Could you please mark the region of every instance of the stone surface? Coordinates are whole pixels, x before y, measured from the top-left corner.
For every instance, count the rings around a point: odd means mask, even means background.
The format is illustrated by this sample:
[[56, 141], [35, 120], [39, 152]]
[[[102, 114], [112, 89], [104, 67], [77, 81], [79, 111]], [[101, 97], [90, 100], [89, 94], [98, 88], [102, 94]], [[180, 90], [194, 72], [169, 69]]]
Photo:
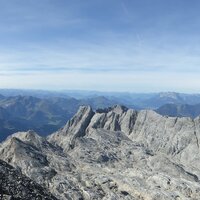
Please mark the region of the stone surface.
[[59, 146], [63, 147], [65, 151], [66, 151], [74, 147], [74, 143], [77, 137], [83, 137], [85, 134], [85, 130], [90, 122], [91, 119], [94, 114], [91, 107], [89, 106], [81, 106], [78, 111], [72, 119], [67, 122], [66, 126], [60, 130], [56, 133], [50, 136], [49, 139], [52, 143], [56, 142]]
[[44, 187], [48, 188], [54, 196], [61, 200], [68, 199], [97, 199], [112, 200], [117, 199], [150, 200], [198, 200], [200, 196], [200, 154], [199, 150], [200, 128], [200, 119], [164, 117], [150, 110], [145, 110], [138, 112], [118, 105], [111, 108], [98, 110], [95, 112], [88, 106], [81, 107], [74, 117], [61, 129], [47, 138], [42, 138], [32, 131], [14, 134], [0, 145], [0, 157], [4, 160], [23, 172], [26, 175]]
[[28, 199], [43, 200], [55, 200], [58, 199], [54, 197], [47, 189], [42, 187], [38, 184], [29, 178], [23, 175], [20, 170], [15, 169], [4, 161], [0, 160], [0, 199], [4, 200], [9, 199], [20, 199], [24, 200]]

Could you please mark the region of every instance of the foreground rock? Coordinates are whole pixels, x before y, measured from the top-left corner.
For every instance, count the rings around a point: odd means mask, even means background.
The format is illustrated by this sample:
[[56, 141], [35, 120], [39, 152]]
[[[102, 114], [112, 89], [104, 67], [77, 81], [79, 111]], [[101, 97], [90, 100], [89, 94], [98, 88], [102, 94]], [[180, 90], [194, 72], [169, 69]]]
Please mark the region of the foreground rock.
[[47, 188], [59, 199], [109, 199], [158, 200], [185, 200], [189, 199], [194, 200], [198, 200], [200, 195], [200, 155], [199, 150], [200, 128], [200, 121], [198, 117], [194, 120], [187, 118], [172, 118], [164, 117], [152, 111], [142, 111], [138, 112], [121, 106], [116, 106], [111, 108], [98, 110], [95, 112], [88, 106], [81, 107], [76, 115], [68, 122], [66, 126], [50, 136], [46, 139], [39, 136], [35, 133], [31, 131], [22, 133], [17, 133], [13, 135], [0, 145], [0, 154], [1, 158], [16, 167], [22, 170], [22, 172], [41, 185]]
[[0, 161], [0, 199], [20, 199], [24, 200], [28, 199], [47, 200], [55, 200], [57, 199], [44, 188], [39, 185], [29, 178], [28, 178], [22, 174], [19, 170], [14, 169], [13, 167], [9, 165], [5, 162], [1, 160]]

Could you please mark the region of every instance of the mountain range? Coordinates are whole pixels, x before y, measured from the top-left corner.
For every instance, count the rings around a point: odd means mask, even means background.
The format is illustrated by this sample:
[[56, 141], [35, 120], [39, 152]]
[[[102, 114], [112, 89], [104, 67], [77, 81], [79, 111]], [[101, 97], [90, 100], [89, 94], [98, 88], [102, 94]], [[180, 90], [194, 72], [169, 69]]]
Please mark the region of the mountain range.
[[200, 115], [200, 104], [191, 105], [187, 104], [166, 104], [157, 109], [155, 111], [160, 114], [163, 115], [174, 117], [188, 117], [195, 118]]
[[116, 102], [109, 100], [104, 97], [97, 97], [85, 99], [65, 98], [58, 97], [44, 98], [40, 98], [29, 96], [21, 96], [3, 97], [0, 100], [0, 141], [5, 138], [12, 133], [19, 131], [23, 131], [27, 130], [32, 129], [36, 131], [41, 135], [47, 135], [55, 131], [64, 125], [68, 119], [74, 115], [80, 105], [91, 105], [94, 109], [98, 108], [102, 108], [116, 104]]
[[[100, 200], [122, 199], [133, 200], [198, 200], [200, 195], [200, 126], [200, 117], [193, 119], [186, 117], [171, 117], [163, 116], [151, 110], [146, 110], [138, 111], [122, 106], [117, 105], [109, 108], [94, 110], [89, 106], [81, 106], [76, 114], [68, 121], [64, 127], [46, 137], [41, 137], [35, 131], [20, 132], [13, 134], [0, 144], [0, 157], [3, 161], [0, 162], [0, 174], [3, 168], [13, 171], [17, 174], [14, 176], [25, 177], [21, 179], [22, 186], [24, 179], [32, 179], [32, 185], [36, 183], [40, 185], [40, 192], [35, 189], [33, 193], [37, 192], [41, 196], [44, 188], [47, 194], [46, 199], [56, 198], [60, 200], [70, 199], [89, 200], [91, 199]], [[2, 197], [10, 196], [14, 199], [18, 194], [12, 194], [8, 190], [11, 183], [15, 191], [18, 184], [16, 179], [7, 179], [2, 194]]]
[[95, 110], [104, 108], [118, 104], [137, 110], [148, 109], [153, 109], [158, 113], [163, 115], [176, 117], [177, 116], [183, 116], [195, 118], [200, 114], [200, 95], [196, 94], [185, 94], [170, 92], [144, 94], [124, 93], [118, 93], [114, 92], [112, 93], [89, 91], [61, 91], [61, 92], [29, 90], [12, 90], [0, 89], [0, 141], [4, 140], [9, 135], [18, 131], [34, 130], [43, 137], [61, 128], [76, 112], [80, 105], [90, 105]]
[[171, 103], [178, 104], [188, 104], [192, 105], [200, 103], [200, 94], [188, 94], [173, 92], [148, 93], [142, 93], [120, 92], [110, 92], [88, 91], [69, 90], [57, 91], [34, 90], [27, 90], [5, 89], [0, 89], [0, 94], [6, 97], [17, 96], [31, 96], [44, 99], [45, 98], [51, 98], [55, 97], [60, 98], [74, 98], [80, 100], [85, 99], [89, 99], [97, 97], [103, 97], [109, 100], [115, 101], [116, 103], [125, 105], [129, 107], [135, 107], [133, 108], [143, 109], [147, 108], [151, 109], [155, 109], [165, 104]]

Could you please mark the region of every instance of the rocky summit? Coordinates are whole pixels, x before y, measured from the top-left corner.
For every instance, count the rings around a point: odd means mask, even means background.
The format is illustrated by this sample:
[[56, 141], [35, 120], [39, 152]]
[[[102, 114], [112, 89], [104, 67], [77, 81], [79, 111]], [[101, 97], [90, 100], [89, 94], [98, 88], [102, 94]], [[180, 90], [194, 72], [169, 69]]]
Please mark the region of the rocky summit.
[[[136, 111], [119, 105], [110, 108], [93, 111], [91, 107], [87, 106], [81, 106], [73, 118], [69, 120], [63, 128], [45, 138], [41, 137], [33, 131], [15, 133], [0, 144], [0, 157], [3, 161], [0, 162], [0, 175], [6, 180], [1, 183], [1, 195], [8, 195], [15, 194], [16, 189], [15, 184], [19, 186], [22, 184], [24, 188], [24, 193], [17, 192], [16, 198], [24, 199], [24, 194], [29, 195], [29, 188], [35, 188], [32, 192], [38, 194], [38, 199], [56, 199], [63, 200], [67, 199], [76, 200], [88, 200], [92, 199], [115, 200], [121, 199], [130, 200], [200, 200], [200, 153], [199, 149], [200, 141], [200, 117], [194, 119], [183, 117], [182, 118], [162, 116], [153, 111], [149, 110]], [[37, 183], [35, 186], [25, 186], [27, 185]], [[27, 199], [37, 199], [34, 196]]]

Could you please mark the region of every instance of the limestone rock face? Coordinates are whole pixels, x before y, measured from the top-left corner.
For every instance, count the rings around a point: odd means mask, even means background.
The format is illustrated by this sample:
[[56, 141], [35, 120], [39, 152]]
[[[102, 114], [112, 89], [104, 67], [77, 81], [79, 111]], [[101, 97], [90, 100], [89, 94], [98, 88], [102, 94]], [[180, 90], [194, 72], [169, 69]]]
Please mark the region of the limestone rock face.
[[14, 134], [0, 145], [0, 157], [4, 160], [23, 172], [27, 176], [38, 183], [43, 187], [48, 188], [57, 199], [84, 199], [88, 200], [93, 199], [114, 200], [112, 199], [155, 200], [198, 200], [200, 196], [200, 154], [199, 150], [200, 128], [200, 119], [164, 117], [150, 110], [145, 110], [138, 112], [118, 105], [111, 108], [94, 111], [89, 106], [82, 106], [74, 117], [67, 123], [65, 127], [52, 134], [47, 138], [42, 138], [32, 131]]
[[[91, 107], [89, 106], [81, 106], [78, 111], [72, 119], [68, 121], [65, 127], [56, 133], [48, 137], [49, 141], [53, 142], [57, 141], [56, 142], [59, 146], [63, 147], [64, 150], [67, 150], [74, 147], [74, 143], [77, 137], [82, 137], [85, 135], [85, 131], [91, 119], [94, 114]], [[67, 137], [64, 136], [68, 135], [67, 136]]]
[[200, 122], [197, 118], [194, 120], [190, 118], [183, 117], [183, 118], [164, 117], [158, 114], [153, 111], [141, 111], [139, 113], [132, 132], [129, 137], [133, 140], [143, 144], [152, 151], [156, 153], [164, 153], [183, 165], [191, 168], [191, 170], [195, 170], [195, 168], [200, 169], [200, 162], [199, 164], [200, 157], [199, 144], [200, 132], [199, 122]]
[[121, 106], [117, 105], [110, 109], [104, 111], [102, 110], [99, 114], [97, 111], [91, 120], [91, 121], [88, 127], [88, 129], [91, 128], [96, 128], [94, 129], [100, 128], [113, 131], [122, 131], [126, 133], [126, 134], [130, 134], [132, 132], [137, 116], [137, 112], [131, 109], [128, 110], [126, 107]]
[[17, 133], [10, 137], [4, 142], [0, 145], [0, 157], [5, 161], [9, 163], [18, 169], [21, 169], [23, 173], [44, 187], [49, 188], [52, 193], [59, 199], [64, 199], [73, 197], [74, 199], [78, 199], [81, 195], [77, 188], [76, 184], [70, 180], [74, 178], [73, 176], [75, 175], [73, 170], [76, 168], [73, 159], [68, 155], [63, 153], [61, 148], [50, 143], [46, 139], [39, 136], [35, 133], [31, 131], [25, 132]]

